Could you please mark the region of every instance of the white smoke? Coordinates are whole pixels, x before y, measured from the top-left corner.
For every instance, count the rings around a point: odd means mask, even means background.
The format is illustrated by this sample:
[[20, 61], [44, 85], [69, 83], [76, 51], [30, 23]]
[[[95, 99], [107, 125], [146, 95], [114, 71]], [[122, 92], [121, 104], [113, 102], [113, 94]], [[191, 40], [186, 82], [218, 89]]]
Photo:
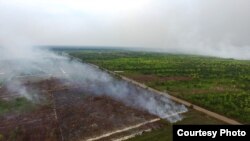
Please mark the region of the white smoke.
[[68, 82], [72, 87], [79, 86], [84, 89], [95, 95], [103, 95], [108, 96], [122, 102], [127, 105], [147, 111], [152, 114], [156, 115], [163, 118], [167, 118], [169, 121], [174, 122], [182, 119], [179, 113], [185, 112], [188, 110], [182, 105], [176, 104], [164, 96], [160, 96], [153, 93], [137, 87], [125, 81], [114, 78], [109, 74], [98, 69], [88, 64], [84, 64], [76, 60], [73, 60], [67, 56], [61, 56], [47, 50], [41, 50], [37, 48], [27, 47], [26, 49], [24, 46], [22, 52], [19, 52], [17, 56], [13, 56], [12, 49], [10, 50], [1, 48], [1, 50], [5, 50], [6, 55], [0, 58], [0, 66], [4, 66], [4, 70], [5, 83], [7, 87], [11, 93], [17, 93], [21, 96], [25, 97], [30, 100], [34, 101], [38, 101], [40, 99], [38, 90], [32, 90], [26, 88], [25, 82], [20, 79], [26, 76], [30, 78], [35, 77], [39, 77], [41, 80], [49, 78], [48, 76], [52, 76], [62, 81]]

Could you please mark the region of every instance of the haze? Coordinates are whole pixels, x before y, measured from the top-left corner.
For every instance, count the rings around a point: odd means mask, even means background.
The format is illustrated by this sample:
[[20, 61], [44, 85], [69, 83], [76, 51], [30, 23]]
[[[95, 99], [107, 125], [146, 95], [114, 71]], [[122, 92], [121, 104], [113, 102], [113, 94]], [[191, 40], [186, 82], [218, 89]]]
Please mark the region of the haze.
[[29, 46], [45, 45], [84, 46], [110, 46], [114, 47], [145, 48], [152, 51], [191, 54], [207, 55], [227, 58], [244, 59], [250, 59], [250, 17], [250, 0], [156, 0], [7, 0], [0, 0], [0, 46], [2, 47], [0, 55], [6, 54], [15, 56], [16, 54], [26, 56], [30, 51]]

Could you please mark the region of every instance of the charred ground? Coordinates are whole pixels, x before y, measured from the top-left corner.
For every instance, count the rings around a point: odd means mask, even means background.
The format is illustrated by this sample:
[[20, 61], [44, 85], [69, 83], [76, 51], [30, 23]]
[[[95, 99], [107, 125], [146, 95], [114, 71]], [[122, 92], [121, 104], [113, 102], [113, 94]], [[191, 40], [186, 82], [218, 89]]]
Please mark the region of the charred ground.
[[[103, 134], [109, 132], [144, 122], [151, 119], [158, 118], [141, 109], [137, 109], [126, 105], [110, 97], [100, 95], [100, 96], [92, 94], [86, 87], [74, 87], [65, 83], [63, 83], [55, 78], [54, 78], [33, 82], [28, 81], [24, 83], [28, 89], [35, 90], [33, 89], [39, 90], [39, 95], [44, 99], [38, 103], [32, 103], [16, 94], [8, 92], [4, 85], [0, 90], [1, 106], [3, 112], [0, 115], [1, 122], [0, 130], [1, 140], [8, 141], [14, 140], [17, 141], [42, 141], [46, 140], [51, 141], [59, 141], [86, 140]], [[153, 129], [159, 128], [164, 125], [160, 122], [156, 122], [154, 123], [140, 127], [140, 130]], [[131, 133], [123, 133], [113, 136], [100, 139], [110, 140], [112, 138], [119, 138]], [[10, 108], [10, 106], [4, 107], [3, 102], [10, 105], [14, 102], [14, 106]], [[17, 103], [22, 100], [21, 104]]]

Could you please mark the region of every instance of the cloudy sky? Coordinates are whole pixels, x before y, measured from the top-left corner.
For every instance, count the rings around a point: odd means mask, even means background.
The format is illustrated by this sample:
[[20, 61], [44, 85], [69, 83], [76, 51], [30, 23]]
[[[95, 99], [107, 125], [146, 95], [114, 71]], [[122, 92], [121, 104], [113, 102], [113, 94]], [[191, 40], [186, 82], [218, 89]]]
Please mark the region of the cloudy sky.
[[250, 0], [0, 0], [0, 46], [16, 49], [23, 46], [40, 45], [57, 45], [86, 46], [88, 45], [95, 46], [139, 47], [148, 48], [149, 50], [182, 53], [209, 55], [229, 58], [246, 59], [250, 59]]

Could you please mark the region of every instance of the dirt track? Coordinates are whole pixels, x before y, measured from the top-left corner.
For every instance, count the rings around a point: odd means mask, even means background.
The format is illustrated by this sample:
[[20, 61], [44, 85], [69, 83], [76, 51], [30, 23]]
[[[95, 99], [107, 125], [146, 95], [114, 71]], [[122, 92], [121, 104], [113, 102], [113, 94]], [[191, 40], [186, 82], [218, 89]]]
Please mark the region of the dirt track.
[[[222, 115], [216, 113], [208, 110], [199, 106], [196, 105], [184, 100], [168, 94], [157, 90], [149, 87], [143, 84], [131, 79], [116, 73], [103, 68], [101, 69], [113, 75], [118, 76], [122, 79], [129, 82], [134, 84], [138, 86], [149, 90], [150, 91], [157, 93], [155, 94], [163, 95], [167, 96], [174, 101], [184, 105], [188, 107], [192, 107], [192, 108], [209, 116], [215, 118], [228, 124], [235, 125], [241, 125], [243, 124], [233, 119], [231, 119]], [[99, 67], [97, 66], [92, 64], [92, 66]]]
[[150, 123], [154, 123], [155, 122], [160, 121], [160, 118], [156, 118], [148, 121], [144, 121], [146, 122], [141, 123], [131, 126], [118, 130], [112, 132], [106, 133], [98, 137], [91, 138], [86, 141], [92, 141], [99, 140], [106, 137], [119, 133], [123, 132], [137, 128], [139, 128], [139, 127]]
[[161, 95], [166, 95], [171, 99], [179, 103], [183, 104], [188, 107], [191, 107], [196, 110], [206, 114], [209, 116], [213, 117], [226, 123], [234, 125], [241, 125], [243, 124], [237, 121], [224, 116], [208, 110], [199, 106], [195, 105], [191, 103], [176, 97], [168, 94], [151, 88], [146, 86], [145, 85], [128, 78], [123, 76], [121, 76], [121, 78], [132, 83], [144, 88], [145, 88], [151, 91]]

